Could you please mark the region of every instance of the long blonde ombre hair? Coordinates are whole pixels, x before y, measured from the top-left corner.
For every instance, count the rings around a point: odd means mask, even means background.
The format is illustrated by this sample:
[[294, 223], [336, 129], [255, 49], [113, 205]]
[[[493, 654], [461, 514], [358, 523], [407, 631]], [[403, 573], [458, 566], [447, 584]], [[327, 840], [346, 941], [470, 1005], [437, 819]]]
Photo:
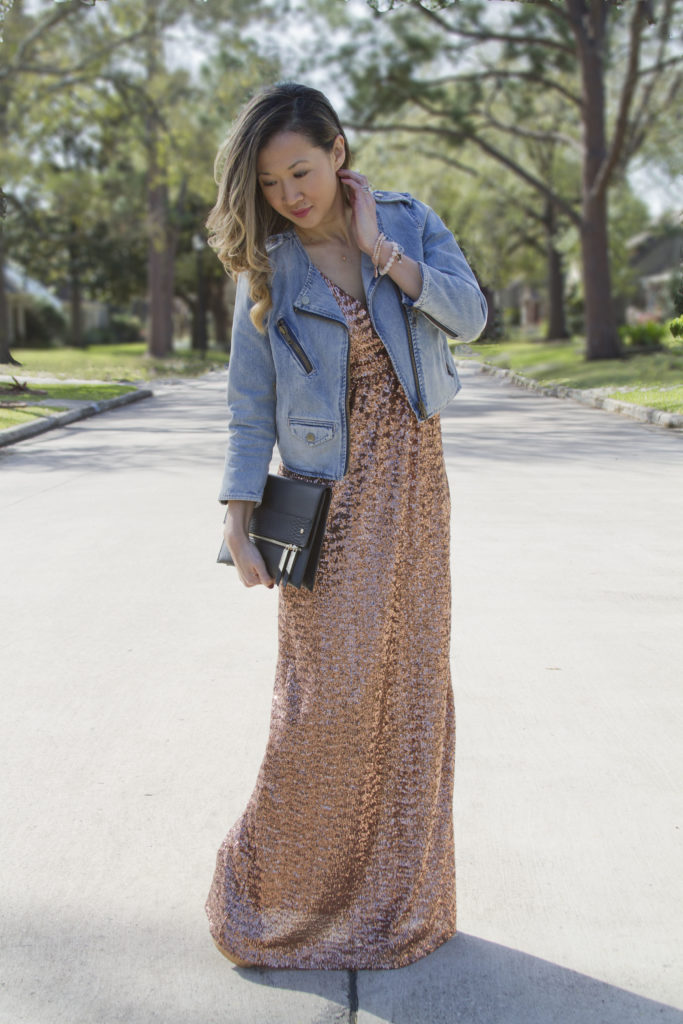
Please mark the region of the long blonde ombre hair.
[[347, 152], [342, 167], [347, 168], [350, 162], [350, 150], [340, 121], [329, 101], [320, 90], [292, 82], [284, 82], [261, 90], [247, 104], [238, 116], [228, 137], [218, 150], [214, 167], [214, 178], [219, 187], [217, 200], [206, 221], [209, 231], [208, 244], [215, 249], [227, 272], [235, 278], [243, 271], [249, 274], [249, 294], [254, 303], [250, 316], [259, 331], [265, 331], [265, 318], [272, 305], [269, 281], [271, 270], [265, 244], [268, 237], [291, 227], [291, 222], [276, 212], [267, 202], [258, 184], [257, 161], [260, 151], [275, 135], [286, 131], [297, 132], [307, 137], [314, 146], [330, 151], [337, 136], [342, 134]]

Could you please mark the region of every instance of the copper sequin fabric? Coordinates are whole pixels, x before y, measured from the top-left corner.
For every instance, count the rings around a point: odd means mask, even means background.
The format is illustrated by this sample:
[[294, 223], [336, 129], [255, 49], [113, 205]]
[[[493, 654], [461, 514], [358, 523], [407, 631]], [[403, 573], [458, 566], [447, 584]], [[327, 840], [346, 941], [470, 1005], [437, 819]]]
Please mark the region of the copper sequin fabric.
[[433, 951], [456, 932], [453, 817], [455, 722], [449, 659], [450, 634], [449, 495], [438, 415], [419, 425], [363, 304], [328, 281], [350, 329], [350, 445], [348, 475], [335, 483], [314, 592], [289, 588], [279, 591], [279, 645], [268, 742], [251, 798], [221, 845], [206, 908], [214, 940], [241, 959], [260, 966], [311, 969], [375, 969], [402, 967]]

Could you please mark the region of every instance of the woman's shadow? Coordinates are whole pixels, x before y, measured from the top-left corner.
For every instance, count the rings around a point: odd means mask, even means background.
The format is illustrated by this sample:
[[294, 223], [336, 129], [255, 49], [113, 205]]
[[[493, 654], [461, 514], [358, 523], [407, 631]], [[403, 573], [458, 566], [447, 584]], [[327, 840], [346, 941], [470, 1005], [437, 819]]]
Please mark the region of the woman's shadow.
[[[683, 1024], [683, 1011], [674, 1007], [534, 956], [467, 934], [459, 933], [429, 956], [401, 969], [350, 972], [349, 999], [350, 1020], [368, 1021], [398, 1024], [542, 1024]], [[255, 983], [273, 987], [326, 994], [320, 974], [336, 975], [335, 986], [338, 1000], [338, 972], [272, 971], [265, 969], [238, 969], [241, 976]]]

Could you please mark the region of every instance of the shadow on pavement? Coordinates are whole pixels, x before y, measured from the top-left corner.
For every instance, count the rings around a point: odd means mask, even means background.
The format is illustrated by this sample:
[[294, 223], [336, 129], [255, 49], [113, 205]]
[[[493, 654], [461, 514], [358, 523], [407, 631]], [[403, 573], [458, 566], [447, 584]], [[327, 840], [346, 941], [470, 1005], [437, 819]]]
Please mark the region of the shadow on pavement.
[[683, 451], [683, 431], [671, 430], [637, 421], [598, 409], [584, 407], [573, 401], [542, 396], [509, 384], [492, 384], [490, 380], [478, 386], [465, 382], [462, 392], [440, 413], [445, 457], [463, 463], [484, 459], [518, 463], [550, 462], [591, 464], [611, 459], [642, 457], [650, 463], [672, 459], [672, 450]]
[[[432, 954], [404, 968], [371, 972], [359, 970], [357, 979], [359, 1024], [364, 1024], [364, 1013], [371, 1014], [373, 1022], [390, 1022], [394, 1024], [532, 1024], [599, 1024], [683, 1024], [683, 1011], [523, 952], [467, 934], [460, 933]], [[240, 969], [239, 974], [252, 983], [289, 987], [289, 978], [282, 972]]]

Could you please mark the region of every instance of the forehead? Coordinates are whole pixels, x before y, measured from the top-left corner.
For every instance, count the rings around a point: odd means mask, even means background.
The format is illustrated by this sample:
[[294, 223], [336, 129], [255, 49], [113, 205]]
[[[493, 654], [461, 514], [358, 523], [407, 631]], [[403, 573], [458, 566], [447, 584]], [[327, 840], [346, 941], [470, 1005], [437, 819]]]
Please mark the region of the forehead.
[[311, 161], [320, 155], [321, 150], [312, 143], [310, 139], [300, 133], [288, 131], [279, 133], [272, 137], [260, 151], [257, 160], [257, 174], [268, 173], [272, 174], [289, 169], [294, 164], [301, 161]]

